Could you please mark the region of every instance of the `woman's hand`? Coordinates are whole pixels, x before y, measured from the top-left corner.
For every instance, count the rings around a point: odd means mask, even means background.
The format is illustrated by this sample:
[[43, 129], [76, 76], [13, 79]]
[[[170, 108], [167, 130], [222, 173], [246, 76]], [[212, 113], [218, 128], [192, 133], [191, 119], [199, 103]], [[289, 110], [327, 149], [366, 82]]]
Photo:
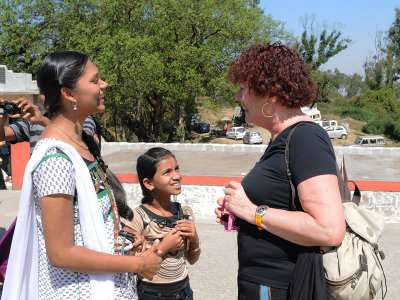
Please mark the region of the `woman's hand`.
[[152, 280], [154, 275], [155, 275], [160, 268], [160, 267], [162, 260], [158, 247], [160, 246], [160, 243], [157, 239], [149, 249], [143, 251], [140, 255], [139, 255], [135, 257], [142, 258], [142, 262], [141, 270], [137, 273], [147, 279]]
[[[222, 199], [225, 201], [224, 208], [238, 217], [250, 223], [255, 224], [255, 213], [257, 206], [253, 203], [250, 200], [247, 196], [241, 184], [235, 181], [231, 181], [225, 188], [225, 197]], [[216, 211], [217, 215], [217, 223], [221, 216], [221, 211], [217, 209]], [[221, 199], [219, 199], [218, 204], [222, 205]]]
[[217, 203], [219, 206], [215, 208], [214, 213], [216, 214], [217, 218], [216, 217], [216, 222], [219, 223], [221, 222], [222, 210], [222, 205], [224, 201], [224, 198], [218, 198], [217, 201]]
[[181, 232], [175, 228], [174, 228], [164, 236], [164, 237], [158, 248], [164, 254], [168, 252], [175, 252], [184, 248], [184, 240], [181, 235]]

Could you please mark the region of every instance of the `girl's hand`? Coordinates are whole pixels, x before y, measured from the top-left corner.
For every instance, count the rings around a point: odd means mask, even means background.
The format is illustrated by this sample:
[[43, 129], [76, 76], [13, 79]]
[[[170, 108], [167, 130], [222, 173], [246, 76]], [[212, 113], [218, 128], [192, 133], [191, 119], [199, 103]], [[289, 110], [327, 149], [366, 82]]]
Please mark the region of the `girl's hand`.
[[[251, 201], [247, 196], [241, 184], [235, 181], [231, 181], [225, 188], [225, 197], [223, 198], [225, 202], [225, 208], [232, 213], [242, 219], [250, 223], [255, 224], [255, 213], [257, 206], [253, 203]], [[221, 215], [217, 215], [217, 222]]]
[[145, 250], [146, 248], [146, 241], [144, 237], [140, 234], [137, 232], [133, 231], [132, 233], [134, 234], [136, 238], [134, 243], [132, 245], [133, 247], [131, 251], [131, 255], [135, 255], [136, 252], [142, 252], [144, 248]]
[[168, 252], [175, 252], [184, 248], [184, 240], [181, 235], [181, 234], [182, 233], [175, 228], [169, 232], [165, 235], [158, 249], [162, 251], [163, 253], [164, 254]]
[[178, 220], [177, 223], [176, 229], [181, 232], [181, 236], [189, 238], [189, 239], [191, 242], [195, 239], [197, 235], [196, 232], [196, 228], [194, 222], [190, 220], [184, 219], [180, 220]]
[[144, 250], [142, 249], [146, 249], [146, 241], [144, 237], [140, 234], [128, 226], [125, 226], [121, 229], [123, 230], [131, 233], [134, 234], [136, 238], [134, 243], [132, 243], [133, 248], [130, 251], [130, 255], [134, 255], [137, 253], [135, 252], [140, 252]]

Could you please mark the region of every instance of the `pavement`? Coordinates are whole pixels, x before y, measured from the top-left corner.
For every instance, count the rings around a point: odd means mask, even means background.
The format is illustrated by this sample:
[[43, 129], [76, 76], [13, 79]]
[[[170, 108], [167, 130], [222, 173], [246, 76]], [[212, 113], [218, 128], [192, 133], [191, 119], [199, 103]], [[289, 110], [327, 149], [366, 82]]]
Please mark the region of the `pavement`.
[[[244, 153], [238, 152], [180, 151], [172, 151], [176, 157], [183, 175], [237, 177], [244, 177], [254, 166], [259, 160], [262, 154], [248, 152]], [[400, 182], [400, 161], [399, 156], [386, 156], [382, 155], [378, 156], [366, 155], [347, 155], [346, 153], [345, 158], [348, 178], [354, 180], [385, 181], [391, 181]], [[105, 161], [113, 172], [118, 173], [125, 173], [129, 174], [136, 173], [136, 163], [138, 156], [144, 153], [144, 150], [131, 149], [117, 152], [104, 156]], [[312, 161], [308, 163], [312, 164]]]
[[[200, 259], [195, 265], [189, 267], [190, 281], [196, 300], [229, 300], [237, 299], [237, 287], [236, 280], [238, 264], [237, 259], [236, 233], [226, 233], [220, 225], [215, 223], [215, 216], [196, 216], [196, 224], [201, 243], [202, 251]], [[261, 153], [208, 152], [204, 151], [200, 152], [174, 151], [183, 175], [212, 176], [243, 177], [255, 164], [261, 158]], [[349, 179], [357, 180], [400, 181], [400, 162], [398, 157], [375, 157], [358, 155], [346, 156], [346, 163]], [[386, 255], [383, 265], [387, 279], [388, 291], [386, 299], [391, 300], [397, 300], [400, 294], [400, 287], [398, 278], [400, 278], [400, 224], [386, 224], [379, 243]], [[20, 191], [6, 190], [0, 190], [0, 236], [2, 236], [17, 214]], [[136, 173], [136, 159], [144, 150], [128, 150], [112, 153], [103, 158], [113, 172], [118, 173]], [[0, 284], [0, 296], [2, 287]]]
[[[224, 231], [221, 225], [215, 223], [215, 218], [212, 216], [196, 216], [196, 224], [201, 243], [202, 252], [199, 261], [195, 264], [189, 267], [190, 283], [194, 292], [194, 298], [197, 300], [232, 300], [237, 299], [237, 287], [236, 280], [238, 264], [237, 257], [236, 233], [229, 233]], [[398, 299], [400, 292], [399, 280], [400, 276], [400, 224], [386, 224], [383, 233], [379, 242], [380, 247], [385, 253], [387, 257], [383, 261], [383, 265], [387, 279], [388, 289], [387, 300], [394, 300]], [[14, 219], [17, 213], [20, 191], [6, 190], [0, 190], [0, 236], [2, 236]], [[0, 284], [0, 296], [2, 287]]]

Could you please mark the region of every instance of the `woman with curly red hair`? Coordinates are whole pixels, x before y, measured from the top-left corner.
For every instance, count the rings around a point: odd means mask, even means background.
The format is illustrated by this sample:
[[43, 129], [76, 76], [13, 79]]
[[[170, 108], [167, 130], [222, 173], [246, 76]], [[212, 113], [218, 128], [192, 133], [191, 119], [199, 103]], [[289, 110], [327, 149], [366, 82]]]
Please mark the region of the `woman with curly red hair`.
[[[310, 69], [296, 51], [279, 43], [254, 46], [239, 56], [233, 63], [229, 72], [229, 79], [240, 88], [235, 97], [240, 102], [245, 111], [246, 121], [262, 127], [271, 132], [271, 141], [261, 159], [240, 183], [233, 181], [225, 187], [225, 197], [218, 199], [218, 204], [237, 216], [235, 224], [240, 228], [238, 235], [238, 254], [239, 264], [238, 281], [239, 299], [287, 299], [297, 258], [300, 253], [314, 251], [316, 246], [331, 246], [339, 244], [344, 236], [345, 224], [336, 170], [335, 155], [326, 132], [309, 117], [302, 113], [301, 107], [309, 105], [316, 99], [316, 87], [311, 78]], [[288, 135], [295, 126], [289, 145], [288, 170], [285, 160], [285, 151]], [[216, 208], [217, 222], [221, 221], [221, 208]], [[291, 175], [291, 181], [288, 176], [289, 168]]]

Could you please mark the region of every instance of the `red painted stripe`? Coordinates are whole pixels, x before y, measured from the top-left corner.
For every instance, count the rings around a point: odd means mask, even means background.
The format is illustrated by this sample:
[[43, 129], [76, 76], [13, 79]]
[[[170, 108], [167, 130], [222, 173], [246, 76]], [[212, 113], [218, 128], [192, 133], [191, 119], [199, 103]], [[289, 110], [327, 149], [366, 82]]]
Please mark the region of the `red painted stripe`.
[[[400, 182], [377, 181], [369, 181], [355, 180], [356, 183], [360, 190], [373, 191], [383, 191], [396, 192], [400, 192]], [[350, 182], [349, 181], [348, 186], [351, 190], [354, 190], [354, 185]]]
[[182, 180], [182, 184], [195, 185], [210, 185], [223, 186], [227, 185], [230, 181], [234, 181], [241, 182], [243, 178], [241, 177], [226, 177], [206, 176], [183, 176]]
[[139, 183], [137, 174], [127, 174], [115, 173], [116, 176], [121, 182], [126, 183]]
[[[241, 182], [243, 178], [241, 177], [229, 177], [207, 176], [183, 176], [182, 180], [182, 184], [191, 185], [206, 185], [223, 186], [227, 185], [230, 181], [234, 181]], [[371, 181], [355, 180], [360, 190], [373, 191], [381, 191], [400, 192], [400, 182], [376, 181]], [[115, 174], [121, 182], [128, 183], [138, 183], [138, 178], [136, 174]], [[351, 183], [347, 184], [351, 190], [354, 190], [354, 185]]]

